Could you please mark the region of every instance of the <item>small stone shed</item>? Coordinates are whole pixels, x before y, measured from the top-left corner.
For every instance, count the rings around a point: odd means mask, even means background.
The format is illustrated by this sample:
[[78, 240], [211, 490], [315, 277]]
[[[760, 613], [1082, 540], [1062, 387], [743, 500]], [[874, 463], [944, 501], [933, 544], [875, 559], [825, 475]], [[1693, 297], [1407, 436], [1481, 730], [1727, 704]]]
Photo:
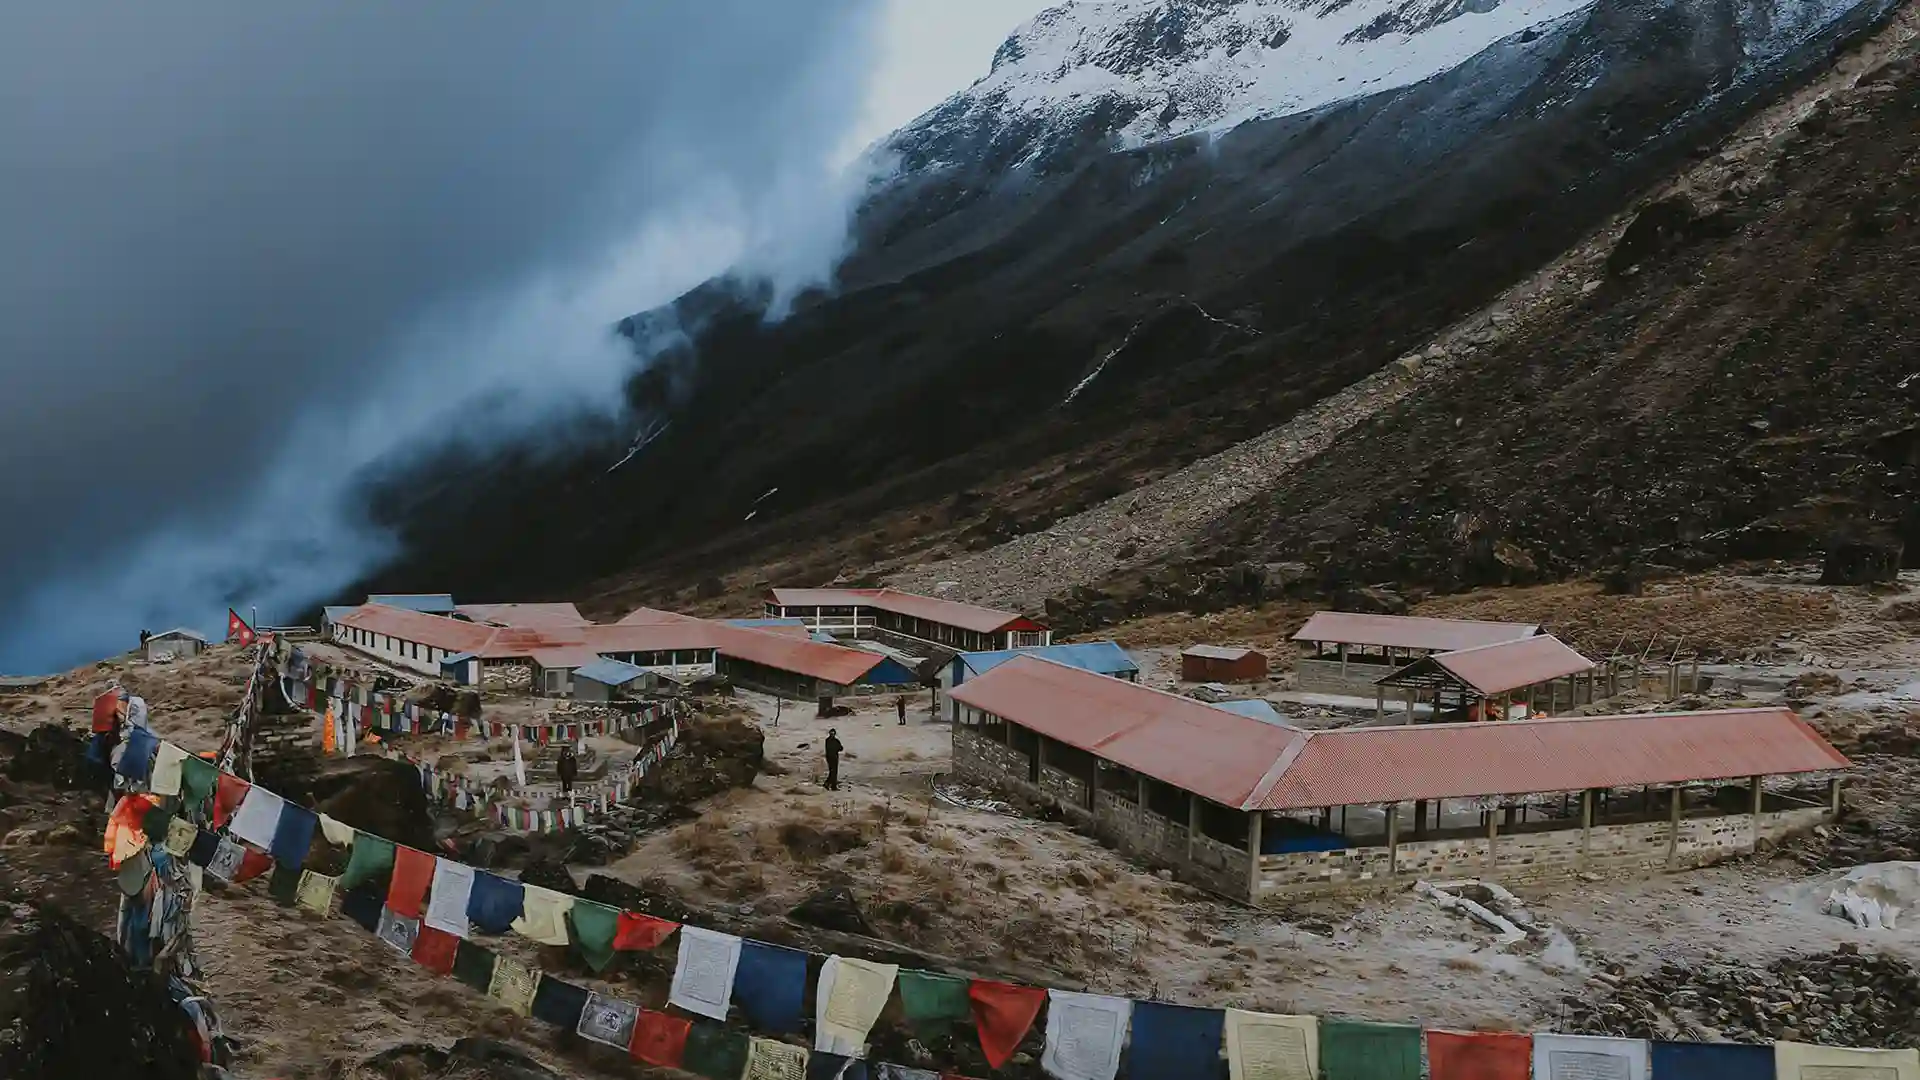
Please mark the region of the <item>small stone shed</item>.
[[179, 659], [197, 655], [208, 646], [207, 638], [194, 631], [183, 627], [148, 636], [141, 646], [142, 657], [149, 662]]
[[1269, 660], [1264, 653], [1247, 647], [1204, 645], [1189, 646], [1181, 655], [1181, 676], [1183, 681], [1196, 682], [1248, 682], [1264, 679], [1268, 676]]
[[603, 658], [576, 668], [572, 673], [572, 695], [575, 700], [585, 702], [609, 702], [625, 696], [643, 683], [647, 675], [646, 669], [627, 663]]

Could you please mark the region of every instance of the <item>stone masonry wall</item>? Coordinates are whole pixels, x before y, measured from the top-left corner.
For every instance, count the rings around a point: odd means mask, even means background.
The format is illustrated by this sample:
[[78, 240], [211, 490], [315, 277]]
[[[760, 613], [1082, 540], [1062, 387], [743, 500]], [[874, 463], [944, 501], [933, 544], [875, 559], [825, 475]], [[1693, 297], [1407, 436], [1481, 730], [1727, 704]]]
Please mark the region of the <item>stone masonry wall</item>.
[[1676, 831], [1666, 820], [1594, 827], [1584, 842], [1580, 828], [1502, 835], [1494, 839], [1490, 861], [1486, 837], [1401, 843], [1392, 866], [1385, 846], [1261, 857], [1258, 902], [1319, 892], [1385, 888], [1414, 881], [1485, 876], [1508, 885], [1542, 882], [1582, 872], [1633, 875], [1705, 865], [1753, 850], [1758, 839], [1773, 840], [1828, 820], [1825, 808], [1806, 808], [1758, 815], [1739, 814], [1681, 820]]
[[1340, 661], [1311, 660], [1302, 658], [1295, 661], [1296, 688], [1303, 691], [1359, 696], [1373, 699], [1376, 695], [1375, 680], [1389, 673], [1392, 669], [1384, 665], [1348, 664], [1344, 676]]

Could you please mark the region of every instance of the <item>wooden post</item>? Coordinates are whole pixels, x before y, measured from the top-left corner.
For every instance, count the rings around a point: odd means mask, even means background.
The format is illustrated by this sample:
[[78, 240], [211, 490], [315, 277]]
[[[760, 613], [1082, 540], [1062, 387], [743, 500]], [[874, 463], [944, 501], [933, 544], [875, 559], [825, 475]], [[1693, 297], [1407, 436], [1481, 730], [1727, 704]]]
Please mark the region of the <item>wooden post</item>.
[[1249, 863], [1248, 870], [1248, 902], [1256, 902], [1258, 897], [1261, 863], [1262, 814], [1259, 810], [1249, 813], [1247, 849]]
[[1385, 687], [1381, 684], [1376, 684], [1376, 722], [1381, 724], [1384, 720]]
[[1842, 777], [1836, 776], [1829, 780], [1830, 812], [1834, 819], [1838, 819], [1842, 811], [1842, 796], [1841, 792]]
[[1188, 833], [1186, 858], [1190, 864], [1194, 859], [1195, 839], [1199, 831], [1199, 798], [1191, 792], [1185, 792], [1188, 802], [1187, 829]]
[[1581, 827], [1582, 831], [1581, 846], [1581, 860], [1583, 865], [1589, 856], [1594, 806], [1594, 789], [1583, 789], [1581, 801]]
[[1754, 776], [1749, 778], [1750, 813], [1756, 817], [1763, 812], [1763, 776]]
[[1387, 806], [1387, 844], [1389, 851], [1389, 877], [1397, 876], [1397, 849], [1399, 832], [1398, 823], [1398, 802]]
[[1406, 691], [1405, 710], [1405, 725], [1412, 726], [1416, 721], [1415, 710], [1417, 691], [1409, 687]]
[[1428, 805], [1427, 800], [1416, 800], [1415, 805], [1414, 834], [1416, 839], [1424, 839], [1427, 831]]
[[1343, 679], [1347, 676], [1348, 660], [1348, 645], [1343, 643], [1338, 646], [1338, 652], [1340, 664], [1340, 672]]
[[1673, 868], [1677, 861], [1677, 847], [1681, 817], [1683, 786], [1677, 785], [1670, 790], [1668, 851], [1667, 862], [1669, 869]]
[[[1144, 832], [1145, 820], [1147, 813], [1147, 786], [1145, 773], [1136, 773], [1137, 785], [1137, 822]], [[1156, 848], [1160, 845], [1156, 844]]]
[[1488, 848], [1486, 863], [1488, 876], [1493, 877], [1497, 859], [1496, 852], [1500, 815], [1490, 808], [1485, 813], [1487, 824]]
[[1547, 715], [1557, 715], [1558, 709], [1558, 679], [1548, 681], [1547, 687], [1548, 691]]

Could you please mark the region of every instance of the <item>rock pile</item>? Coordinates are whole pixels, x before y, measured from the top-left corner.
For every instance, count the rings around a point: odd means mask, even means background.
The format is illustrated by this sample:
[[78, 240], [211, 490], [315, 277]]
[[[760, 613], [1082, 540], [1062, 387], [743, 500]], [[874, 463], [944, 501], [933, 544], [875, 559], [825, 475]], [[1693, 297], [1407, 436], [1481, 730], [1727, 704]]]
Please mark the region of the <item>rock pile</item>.
[[1920, 1047], [1920, 975], [1909, 962], [1891, 955], [1867, 955], [1849, 943], [1830, 953], [1784, 958], [1762, 969], [1742, 965], [1714, 964], [1695, 968], [1669, 963], [1646, 975], [1597, 974], [1596, 984], [1608, 988], [1599, 1000], [1568, 998], [1566, 1032], [1641, 1038], [1673, 1038], [1749, 1042], [1784, 1040], [1873, 1048]]

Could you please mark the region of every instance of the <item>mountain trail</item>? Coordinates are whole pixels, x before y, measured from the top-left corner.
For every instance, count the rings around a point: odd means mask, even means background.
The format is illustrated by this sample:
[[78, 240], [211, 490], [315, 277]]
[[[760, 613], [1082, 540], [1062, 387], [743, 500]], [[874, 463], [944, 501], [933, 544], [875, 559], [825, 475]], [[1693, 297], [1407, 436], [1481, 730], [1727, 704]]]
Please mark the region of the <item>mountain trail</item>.
[[1418, 393], [1446, 384], [1472, 364], [1476, 353], [1524, 327], [1558, 315], [1604, 282], [1608, 258], [1643, 206], [1664, 199], [1682, 196], [1703, 207], [1738, 186], [1751, 185], [1778, 157], [1797, 126], [1831, 97], [1878, 91], [1860, 81], [1888, 63], [1913, 56], [1920, 41], [1920, 0], [1906, 4], [1885, 26], [1840, 57], [1823, 75], [1751, 116], [1706, 157], [1664, 183], [1559, 258], [1506, 291], [1498, 300], [1438, 334], [1426, 348], [1410, 353], [1267, 432], [1094, 507], [997, 546], [889, 575], [886, 583], [902, 589], [1017, 610], [1039, 611], [1047, 599], [1179, 553], [1224, 517], [1333, 445], [1343, 434]]

